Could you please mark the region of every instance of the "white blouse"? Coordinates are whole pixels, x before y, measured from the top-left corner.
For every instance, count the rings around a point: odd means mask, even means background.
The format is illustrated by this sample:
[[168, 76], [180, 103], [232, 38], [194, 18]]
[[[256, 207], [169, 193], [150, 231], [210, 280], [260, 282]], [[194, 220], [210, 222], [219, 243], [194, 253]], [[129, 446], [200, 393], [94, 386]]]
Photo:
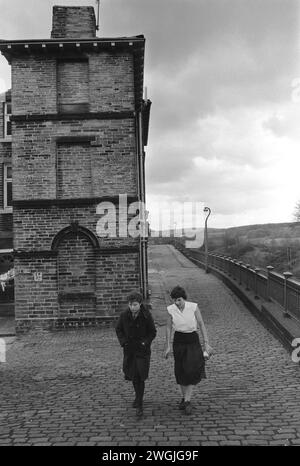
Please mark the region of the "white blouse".
[[185, 333], [189, 333], [193, 332], [197, 330], [197, 321], [195, 316], [195, 312], [197, 308], [197, 303], [185, 301], [185, 305], [183, 311], [180, 311], [176, 305], [177, 304], [173, 304], [167, 307], [167, 311], [172, 317], [173, 330]]

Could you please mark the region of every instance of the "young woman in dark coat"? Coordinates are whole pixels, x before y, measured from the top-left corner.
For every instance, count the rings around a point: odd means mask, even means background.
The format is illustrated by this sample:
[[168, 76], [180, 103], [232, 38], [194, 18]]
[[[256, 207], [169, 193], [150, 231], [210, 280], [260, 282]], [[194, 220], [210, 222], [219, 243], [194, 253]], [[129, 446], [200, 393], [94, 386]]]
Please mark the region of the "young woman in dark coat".
[[132, 406], [136, 408], [136, 413], [139, 418], [143, 415], [143, 400], [145, 385], [145, 381], [148, 377], [150, 364], [151, 348], [151, 344], [156, 335], [156, 330], [152, 316], [149, 310], [142, 303], [143, 299], [141, 294], [137, 292], [132, 292], [128, 297], [128, 308], [120, 314], [119, 318], [116, 325], [116, 333], [120, 344], [123, 349], [124, 356], [123, 363], [123, 370], [126, 380], [132, 381], [135, 392], [135, 399]]

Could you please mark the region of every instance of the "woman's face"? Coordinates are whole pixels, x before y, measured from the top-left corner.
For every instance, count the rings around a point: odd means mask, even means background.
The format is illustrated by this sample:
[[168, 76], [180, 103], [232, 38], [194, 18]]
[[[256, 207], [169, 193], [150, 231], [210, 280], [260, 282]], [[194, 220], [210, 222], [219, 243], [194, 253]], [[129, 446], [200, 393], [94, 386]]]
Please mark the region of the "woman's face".
[[182, 310], [184, 308], [185, 302], [184, 298], [180, 297], [181, 298], [174, 299], [173, 301], [180, 310]]

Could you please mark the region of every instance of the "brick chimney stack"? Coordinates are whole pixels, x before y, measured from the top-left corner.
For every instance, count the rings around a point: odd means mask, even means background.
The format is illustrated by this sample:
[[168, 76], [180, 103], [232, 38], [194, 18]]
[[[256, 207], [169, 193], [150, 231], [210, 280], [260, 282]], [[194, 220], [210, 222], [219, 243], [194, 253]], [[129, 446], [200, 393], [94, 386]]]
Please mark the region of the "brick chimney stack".
[[61, 39], [65, 38], [74, 39], [92, 38], [96, 37], [96, 21], [94, 9], [92, 6], [69, 7], [65, 6], [53, 6], [53, 16], [51, 38], [54, 39]]

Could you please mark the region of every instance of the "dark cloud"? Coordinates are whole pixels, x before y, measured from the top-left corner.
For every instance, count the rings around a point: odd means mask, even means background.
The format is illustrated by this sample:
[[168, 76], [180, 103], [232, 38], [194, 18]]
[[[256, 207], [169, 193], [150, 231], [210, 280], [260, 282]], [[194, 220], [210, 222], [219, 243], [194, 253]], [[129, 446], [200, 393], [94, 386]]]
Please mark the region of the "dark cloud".
[[[147, 195], [163, 196], [169, 199], [193, 199], [210, 203], [215, 212], [238, 222], [238, 213], [243, 212], [243, 217], [255, 222], [255, 213], [259, 206], [274, 211], [274, 202], [279, 200], [278, 188], [290, 193], [287, 202], [291, 202], [293, 194], [288, 178], [285, 185], [281, 172], [285, 170], [282, 160], [297, 152], [296, 138], [299, 144], [297, 111], [291, 109], [292, 81], [298, 77], [299, 48], [299, 0], [101, 0], [99, 36], [108, 37], [144, 34], [146, 38], [145, 67], [145, 84], [148, 88], [148, 96], [153, 102], [150, 121], [149, 146], [147, 150]], [[1, 16], [0, 21], [1, 39], [50, 38], [52, 16], [52, 6], [61, 2], [53, 0], [0, 1]], [[63, 5], [95, 5], [94, 0], [62, 0]], [[0, 75], [8, 83], [8, 66], [0, 59]], [[290, 171], [297, 172], [292, 166]]]
[[144, 33], [149, 43], [147, 54], [150, 67], [156, 67], [174, 71], [178, 65], [186, 63], [188, 56], [199, 50], [212, 50], [221, 44], [241, 43], [246, 48], [261, 48], [273, 44], [269, 50], [274, 52], [274, 43], [290, 44], [292, 36], [297, 37], [298, 0], [254, 0], [250, 2], [245, 0], [128, 0], [124, 9], [124, 0], [102, 0], [102, 31], [104, 35], [117, 34], [133, 34], [132, 27], [140, 28], [140, 32]]
[[261, 200], [265, 202], [271, 202], [274, 197], [274, 190], [278, 190], [276, 186], [266, 178], [268, 174], [267, 170], [263, 171], [255, 169], [250, 169], [246, 164], [242, 167], [236, 167], [229, 163], [218, 163], [218, 161], [208, 161], [205, 163], [201, 163], [198, 169], [194, 166], [192, 172], [183, 183], [181, 178], [171, 180], [167, 183], [163, 183], [153, 184], [149, 181], [151, 192], [155, 193], [163, 199], [168, 196], [172, 199], [179, 201], [186, 200], [197, 202], [203, 202], [213, 208], [215, 214], [231, 215], [244, 211], [255, 209], [261, 206]]

